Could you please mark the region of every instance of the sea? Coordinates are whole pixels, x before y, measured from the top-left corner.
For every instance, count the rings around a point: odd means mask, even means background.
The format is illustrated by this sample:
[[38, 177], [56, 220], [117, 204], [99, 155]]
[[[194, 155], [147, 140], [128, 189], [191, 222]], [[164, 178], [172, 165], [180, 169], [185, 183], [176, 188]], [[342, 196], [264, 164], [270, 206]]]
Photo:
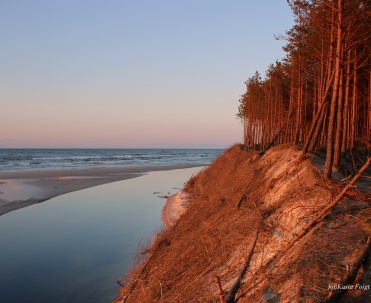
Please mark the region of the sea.
[[147, 246], [156, 234], [162, 230], [161, 211], [165, 202], [162, 196], [175, 194], [189, 179], [224, 151], [220, 149], [0, 149], [0, 171], [30, 171], [110, 167], [151, 166], [175, 164], [193, 164], [201, 166], [167, 171], [155, 171], [130, 179], [106, 184], [65, 194], [0, 216], [0, 269], [0, 302], [14, 303], [23, 302], [48, 303], [83, 303], [87, 302], [104, 303], [112, 302], [118, 294], [120, 286], [116, 281], [130, 270], [136, 263], [136, 256], [141, 247]]
[[85, 168], [114, 167], [156, 166], [164, 165], [185, 164], [208, 165], [218, 155], [222, 154], [223, 149], [0, 149], [0, 171], [27, 171], [71, 169]]

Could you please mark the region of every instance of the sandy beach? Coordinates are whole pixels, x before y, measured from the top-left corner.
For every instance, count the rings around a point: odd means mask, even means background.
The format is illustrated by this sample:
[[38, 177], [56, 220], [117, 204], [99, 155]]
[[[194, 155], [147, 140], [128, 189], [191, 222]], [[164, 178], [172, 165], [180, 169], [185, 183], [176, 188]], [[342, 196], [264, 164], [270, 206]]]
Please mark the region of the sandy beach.
[[161, 166], [125, 167], [106, 168], [82, 169], [32, 171], [10, 172], [0, 172], [0, 216], [11, 211], [45, 201], [56, 196], [75, 191], [107, 183], [119, 181], [137, 177], [151, 171], [161, 171], [201, 166], [203, 165], [165, 165]]

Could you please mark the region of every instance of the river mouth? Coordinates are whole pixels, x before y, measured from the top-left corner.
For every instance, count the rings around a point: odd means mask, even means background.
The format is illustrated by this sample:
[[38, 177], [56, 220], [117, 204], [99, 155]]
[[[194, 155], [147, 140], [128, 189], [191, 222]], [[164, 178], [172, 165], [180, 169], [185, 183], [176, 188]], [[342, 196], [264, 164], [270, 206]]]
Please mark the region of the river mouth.
[[2, 274], [0, 278], [0, 299], [4, 302], [111, 302], [117, 294], [119, 286], [115, 281], [132, 268], [139, 241], [147, 242], [162, 228], [161, 211], [165, 201], [157, 196], [173, 194], [179, 190], [190, 177], [202, 168], [194, 168], [153, 172], [137, 178], [106, 184], [56, 197], [45, 202], [11, 212], [0, 217], [0, 263]]

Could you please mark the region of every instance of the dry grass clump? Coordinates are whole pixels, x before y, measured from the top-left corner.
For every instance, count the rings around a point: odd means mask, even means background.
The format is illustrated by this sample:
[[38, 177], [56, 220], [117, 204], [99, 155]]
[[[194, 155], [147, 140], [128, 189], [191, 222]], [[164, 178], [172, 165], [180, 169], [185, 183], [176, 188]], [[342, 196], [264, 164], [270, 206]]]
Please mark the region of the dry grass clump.
[[[198, 297], [211, 302], [215, 299], [215, 293], [205, 294], [204, 287], [200, 288], [200, 283], [209, 284], [213, 287], [213, 279], [208, 280], [203, 278], [223, 264], [235, 250], [242, 240], [246, 240], [255, 230], [257, 222], [256, 211], [250, 211], [246, 209], [237, 209], [237, 204], [253, 174], [251, 163], [252, 153], [241, 152], [240, 146], [236, 145], [227, 150], [224, 156], [219, 157], [208, 167], [195, 176], [186, 184], [185, 189], [192, 197], [187, 210], [173, 229], [161, 233], [152, 246], [149, 257], [150, 267], [146, 261], [131, 274], [131, 280], [120, 295], [124, 297], [126, 292], [131, 292], [126, 302], [156, 302], [160, 300], [167, 302], [199, 302], [194, 298]], [[131, 289], [134, 282], [135, 289]]]

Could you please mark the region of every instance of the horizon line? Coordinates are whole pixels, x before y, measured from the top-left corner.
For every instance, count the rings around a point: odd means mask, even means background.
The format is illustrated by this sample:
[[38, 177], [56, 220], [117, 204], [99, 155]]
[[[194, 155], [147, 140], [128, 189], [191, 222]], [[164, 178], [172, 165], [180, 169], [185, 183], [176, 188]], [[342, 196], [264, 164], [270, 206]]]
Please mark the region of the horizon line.
[[0, 147], [0, 150], [19, 149], [225, 149], [229, 147]]

